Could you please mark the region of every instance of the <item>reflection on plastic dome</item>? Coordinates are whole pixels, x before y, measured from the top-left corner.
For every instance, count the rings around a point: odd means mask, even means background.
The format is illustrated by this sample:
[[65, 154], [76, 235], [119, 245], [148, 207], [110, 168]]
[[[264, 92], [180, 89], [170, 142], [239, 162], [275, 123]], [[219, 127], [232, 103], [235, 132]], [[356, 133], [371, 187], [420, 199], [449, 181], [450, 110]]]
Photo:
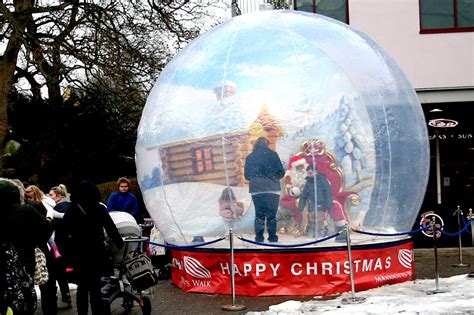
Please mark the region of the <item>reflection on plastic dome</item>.
[[[237, 17], [204, 34], [190, 44], [172, 60], [162, 73], [148, 98], [139, 127], [136, 154], [138, 178], [147, 208], [166, 240], [172, 243], [190, 243], [194, 237], [201, 236], [207, 241], [224, 235], [230, 227], [237, 233], [253, 239], [260, 223], [256, 223], [255, 198], [258, 194], [277, 193], [276, 229], [279, 242], [296, 242], [333, 232], [348, 222], [354, 227], [384, 231], [409, 231], [415, 220], [425, 192], [429, 165], [428, 141], [423, 113], [412, 88], [393, 60], [366, 36], [341, 23], [318, 15], [294, 12], [271, 11]], [[245, 177], [247, 156], [253, 152], [255, 141], [262, 137], [268, 140], [268, 147], [279, 155], [283, 171], [278, 188], [269, 186], [251, 194]], [[267, 210], [265, 242], [272, 227], [272, 201], [266, 200], [268, 206], [258, 205], [257, 220]], [[319, 175], [308, 177], [314, 164]], [[270, 168], [269, 163], [260, 163], [260, 171]], [[329, 186], [330, 200], [322, 193]]]

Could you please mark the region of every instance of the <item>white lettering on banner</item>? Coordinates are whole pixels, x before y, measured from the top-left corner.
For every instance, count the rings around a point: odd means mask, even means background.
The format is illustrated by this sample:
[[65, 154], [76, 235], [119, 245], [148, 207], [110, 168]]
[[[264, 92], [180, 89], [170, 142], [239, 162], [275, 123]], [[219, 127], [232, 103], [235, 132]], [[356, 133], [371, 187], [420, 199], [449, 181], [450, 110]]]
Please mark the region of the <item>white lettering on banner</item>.
[[321, 274], [324, 275], [328, 274], [330, 275], [334, 274], [332, 272], [332, 268], [333, 264], [328, 262], [323, 262], [321, 265]]
[[200, 280], [191, 280], [191, 281], [194, 286], [203, 287], [209, 287], [210, 289], [211, 285], [210, 281]]
[[[391, 267], [391, 257], [386, 257], [384, 266], [382, 266], [382, 262], [381, 258], [379, 258], [375, 261], [375, 265], [374, 266], [374, 261], [373, 259], [365, 260], [362, 261], [362, 267], [361, 271], [364, 272], [369, 272], [373, 270], [382, 270], [383, 268], [387, 269]], [[358, 271], [359, 261], [355, 261], [356, 267], [356, 272]]]
[[183, 265], [181, 261], [175, 258], [173, 258], [172, 261], [172, 266], [180, 270], [184, 269], [183, 268]]
[[[341, 262], [335, 262], [334, 264], [329, 262], [324, 262], [320, 263], [320, 269], [318, 273], [318, 263], [314, 262], [312, 263], [308, 262], [305, 269], [301, 263], [295, 263], [291, 265], [290, 270], [292, 274], [296, 276], [303, 274], [304, 268], [306, 271], [305, 275], [319, 275], [317, 274], [326, 275], [341, 274]], [[344, 273], [349, 274], [349, 262], [345, 260], [344, 265]]]
[[375, 276], [374, 279], [376, 282], [384, 282], [389, 281], [395, 279], [402, 279], [407, 278], [412, 276], [412, 272], [410, 271], [406, 271], [408, 272], [405, 272], [394, 274], [387, 275]]
[[234, 263], [234, 275], [242, 275], [240, 271], [236, 265]]
[[354, 270], [355, 272], [359, 272], [359, 265], [361, 261], [362, 260], [354, 260], [353, 262], [354, 266]]
[[185, 277], [180, 277], [180, 285], [183, 286], [188, 286], [190, 285], [189, 281], [184, 278]]
[[390, 257], [386, 257], [385, 265], [385, 269], [389, 269], [391, 266], [391, 257], [389, 256]]
[[346, 274], [350, 274], [350, 266], [349, 261], [345, 261], [344, 264], [344, 271], [342, 271]]
[[317, 273], [317, 263], [313, 263], [313, 265], [312, 267], [310, 263], [307, 263], [306, 269], [306, 271], [307, 269], [306, 274], [310, 275], [311, 274], [311, 270], [313, 270], [313, 274], [316, 275]]
[[380, 258], [376, 260], [376, 264], [375, 265], [374, 270], [378, 270], [376, 269], [382, 270], [382, 265], [381, 260]]
[[257, 277], [261, 275], [259, 274], [263, 272], [267, 269], [266, 268], [265, 264], [259, 263], [257, 264], [256, 265], [256, 275]]
[[[309, 262], [303, 263], [297, 262], [293, 263], [288, 267], [291, 274], [295, 276], [322, 275], [320, 276], [331, 275], [350, 274], [350, 268], [349, 261], [345, 260], [346, 261], [327, 262]], [[238, 264], [234, 264], [234, 274], [237, 276], [244, 276], [255, 275], [257, 278], [266, 274], [270, 274], [274, 277], [277, 277], [281, 268], [281, 263], [274, 264], [272, 263], [265, 264], [265, 263], [244, 263], [239, 266]], [[391, 262], [392, 258], [388, 256], [384, 258], [368, 259], [357, 259], [353, 261], [354, 272], [361, 272], [365, 273], [375, 271], [389, 270], [392, 266]], [[231, 271], [229, 263], [220, 262], [220, 270], [223, 275], [230, 275]], [[185, 269], [182, 263], [177, 259], [173, 259], [173, 266], [178, 269]], [[199, 286], [206, 286], [205, 281], [200, 283]]]
[[[221, 273], [224, 274], [231, 274], [229, 263], [220, 263]], [[241, 276], [242, 274], [240, 270], [236, 264], [234, 264], [234, 275], [239, 275]], [[247, 274], [246, 268], [250, 268], [251, 271], [251, 265], [249, 264], [244, 264], [244, 275], [248, 275]]]
[[296, 268], [300, 268], [302, 267], [302, 264], [298, 263], [294, 263], [293, 265], [292, 263], [291, 269], [291, 273], [294, 275], [301, 275], [302, 271], [303, 270], [299, 269], [297, 272]]
[[[328, 262], [323, 262], [318, 264], [317, 262], [308, 262], [305, 266], [300, 263], [293, 263], [290, 268], [291, 273], [296, 276], [301, 275], [319, 275], [317, 274], [326, 275], [338, 275], [342, 273], [346, 274], [350, 274], [350, 270], [349, 261], [339, 262], [339, 261], [334, 263]], [[378, 258], [374, 261], [373, 259], [353, 260], [354, 272], [369, 272], [377, 270], [389, 269], [391, 266], [391, 257], [386, 257], [384, 262], [383, 258]]]
[[371, 259], [369, 260], [364, 260], [364, 262], [362, 268], [362, 272], [364, 272], [368, 271], [372, 269], [373, 260]]
[[[243, 265], [242, 272], [236, 264], [234, 264], [234, 274], [236, 275], [243, 276], [247, 276], [251, 273], [253, 272], [253, 265], [249, 263], [244, 263]], [[260, 274], [266, 272], [268, 267], [264, 264], [259, 263], [255, 265], [255, 272], [256, 276], [260, 276]], [[230, 268], [229, 263], [220, 263], [221, 273], [224, 274], [230, 274]], [[274, 277], [278, 275], [278, 271], [280, 267], [280, 264], [273, 264], [272, 263], [268, 264]]]
[[275, 277], [277, 276], [277, 272], [280, 266], [280, 264], [275, 264], [277, 265], [270, 264], [270, 266], [273, 271], [273, 276]]
[[252, 272], [252, 265], [247, 263], [245, 263], [244, 266], [244, 273], [245, 277], [251, 270]]
[[340, 270], [341, 265], [340, 262], [337, 262], [336, 265], [336, 274], [340, 274], [341, 272], [341, 268]]
[[230, 274], [229, 264], [224, 264], [220, 263], [221, 270], [222, 274]]

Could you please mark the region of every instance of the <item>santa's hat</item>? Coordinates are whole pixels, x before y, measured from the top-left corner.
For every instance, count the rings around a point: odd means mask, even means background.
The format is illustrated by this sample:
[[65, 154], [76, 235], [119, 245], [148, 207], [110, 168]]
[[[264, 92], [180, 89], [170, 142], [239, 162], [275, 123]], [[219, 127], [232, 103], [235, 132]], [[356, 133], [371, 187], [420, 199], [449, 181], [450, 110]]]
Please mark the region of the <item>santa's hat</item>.
[[292, 156], [289, 163], [289, 169], [295, 168], [299, 166], [304, 166], [306, 169], [307, 163], [306, 159], [300, 156]]

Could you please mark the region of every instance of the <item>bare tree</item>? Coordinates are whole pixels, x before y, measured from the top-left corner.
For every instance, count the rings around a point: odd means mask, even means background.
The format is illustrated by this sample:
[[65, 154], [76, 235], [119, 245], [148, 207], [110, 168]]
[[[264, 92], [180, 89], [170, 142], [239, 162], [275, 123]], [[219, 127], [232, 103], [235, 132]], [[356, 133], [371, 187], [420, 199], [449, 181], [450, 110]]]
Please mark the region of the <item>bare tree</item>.
[[[223, 17], [217, 15], [227, 9], [227, 4], [219, 0], [171, 1], [150, 0], [146, 1], [86, 0], [66, 0], [62, 1], [46, 0], [0, 0], [0, 175], [2, 171], [1, 159], [5, 136], [9, 132], [7, 110], [8, 95], [13, 88], [27, 90], [33, 98], [47, 99], [49, 106], [60, 106], [63, 102], [63, 91], [72, 85], [77, 88], [99, 82], [102, 88], [111, 87], [115, 90], [119, 89], [125, 92], [129, 88], [138, 93], [146, 93], [161, 70], [174, 53], [203, 31], [222, 21]], [[46, 89], [48, 95], [42, 95]]]

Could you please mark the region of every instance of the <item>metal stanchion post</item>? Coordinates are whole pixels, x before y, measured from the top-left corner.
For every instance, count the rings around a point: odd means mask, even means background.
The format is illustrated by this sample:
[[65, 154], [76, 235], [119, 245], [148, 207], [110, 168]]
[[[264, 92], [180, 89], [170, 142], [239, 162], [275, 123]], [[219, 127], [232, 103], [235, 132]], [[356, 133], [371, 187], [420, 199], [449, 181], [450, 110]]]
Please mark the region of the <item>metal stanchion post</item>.
[[426, 293], [430, 295], [432, 294], [443, 293], [447, 291], [443, 290], [439, 290], [439, 278], [438, 265], [437, 244], [437, 236], [438, 230], [437, 232], [436, 218], [434, 215], [432, 218], [431, 225], [433, 233], [433, 246], [434, 250], [435, 268], [435, 286], [436, 286], [435, 290], [427, 291]]
[[350, 228], [348, 224], [346, 222], [346, 237], [348, 252], [349, 265], [351, 286], [351, 297], [342, 299], [342, 303], [345, 304], [359, 304], [365, 302], [366, 298], [364, 297], [356, 297], [355, 295], [355, 291], [354, 274], [352, 256], [351, 247], [350, 232]]
[[[474, 246], [474, 216], [472, 212], [472, 208], [469, 208], [469, 213], [467, 217], [468, 221], [469, 219], [471, 223], [471, 232], [472, 242], [472, 246]], [[470, 272], [467, 276], [468, 279], [474, 279], [474, 272]]]
[[471, 232], [472, 246], [474, 246], [474, 216], [472, 212], [472, 208], [469, 208], [468, 220], [470, 220], [471, 224]]
[[[465, 267], [469, 266], [469, 264], [463, 263], [462, 254], [462, 239], [461, 234], [458, 235], [458, 239], [459, 245], [458, 244], [459, 254], [459, 263], [457, 264], [453, 264], [450, 266], [455, 267]], [[459, 206], [457, 206], [457, 208], [453, 214], [454, 215], [458, 214], [457, 215], [457, 217], [459, 232], [461, 229], [461, 218], [463, 215], [463, 213]]]
[[237, 304], [235, 304], [235, 280], [234, 259], [234, 254], [233, 235], [233, 231], [231, 227], [229, 230], [230, 253], [231, 284], [232, 304], [230, 305], [225, 305], [221, 307], [222, 310], [227, 311], [239, 311], [243, 310], [247, 307], [246, 306]]

